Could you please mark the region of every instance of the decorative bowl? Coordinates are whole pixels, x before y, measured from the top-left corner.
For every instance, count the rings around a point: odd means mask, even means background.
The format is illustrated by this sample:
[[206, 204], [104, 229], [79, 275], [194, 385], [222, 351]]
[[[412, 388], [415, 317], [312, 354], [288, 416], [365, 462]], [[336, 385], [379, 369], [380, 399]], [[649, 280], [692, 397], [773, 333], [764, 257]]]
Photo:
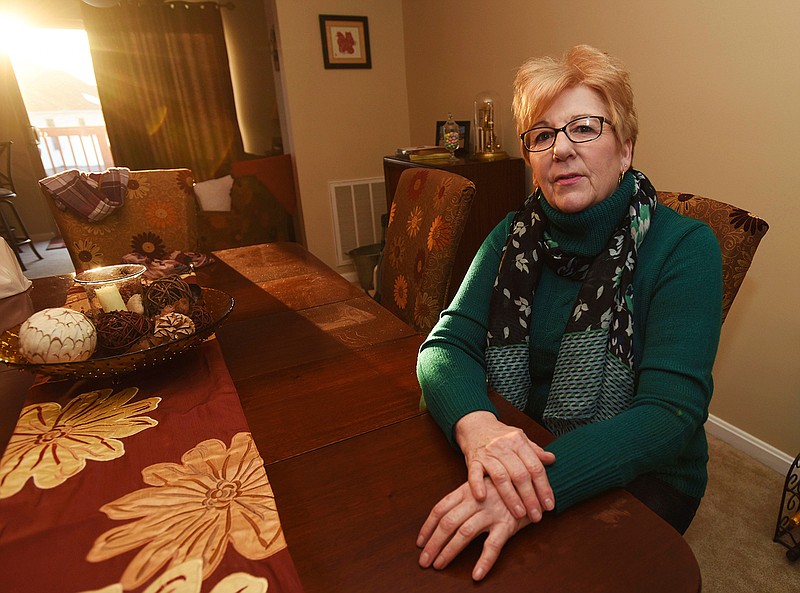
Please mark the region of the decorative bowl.
[[197, 346], [215, 331], [230, 314], [234, 306], [234, 298], [222, 291], [209, 288], [202, 288], [203, 299], [212, 317], [212, 322], [190, 335], [166, 343], [140, 350], [116, 355], [65, 363], [31, 363], [17, 352], [18, 334], [21, 323], [0, 334], [0, 362], [12, 367], [60, 378], [97, 378], [124, 374], [160, 364]]

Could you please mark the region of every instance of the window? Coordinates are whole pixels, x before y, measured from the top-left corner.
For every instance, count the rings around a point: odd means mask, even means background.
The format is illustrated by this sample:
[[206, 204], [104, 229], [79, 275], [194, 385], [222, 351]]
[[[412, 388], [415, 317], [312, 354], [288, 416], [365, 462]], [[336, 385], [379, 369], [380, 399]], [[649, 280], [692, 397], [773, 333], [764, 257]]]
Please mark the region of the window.
[[93, 71], [87, 36], [82, 29], [53, 29], [28, 27], [18, 20], [3, 15], [0, 34], [3, 38], [3, 49], [10, 57], [31, 124], [36, 132], [44, 168], [48, 175], [71, 168], [87, 171], [102, 171], [113, 164]]

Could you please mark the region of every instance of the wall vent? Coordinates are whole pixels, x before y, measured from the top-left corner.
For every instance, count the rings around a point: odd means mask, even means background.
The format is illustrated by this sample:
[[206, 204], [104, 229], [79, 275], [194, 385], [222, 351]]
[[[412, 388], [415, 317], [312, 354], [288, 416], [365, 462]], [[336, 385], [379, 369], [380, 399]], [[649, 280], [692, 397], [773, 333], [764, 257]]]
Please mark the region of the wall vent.
[[328, 182], [333, 214], [337, 253], [337, 264], [344, 265], [352, 263], [347, 253], [354, 248], [371, 244], [380, 243], [382, 238], [381, 217], [387, 210], [384, 178], [373, 178]]

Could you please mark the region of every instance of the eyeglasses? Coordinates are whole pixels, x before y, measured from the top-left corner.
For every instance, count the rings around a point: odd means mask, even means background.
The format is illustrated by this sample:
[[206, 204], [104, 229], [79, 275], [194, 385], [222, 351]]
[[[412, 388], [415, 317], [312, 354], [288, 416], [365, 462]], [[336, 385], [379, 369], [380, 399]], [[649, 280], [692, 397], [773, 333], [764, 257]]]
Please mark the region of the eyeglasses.
[[538, 152], [545, 151], [554, 146], [558, 132], [563, 132], [572, 143], [585, 143], [598, 139], [603, 131], [604, 124], [613, 125], [602, 116], [582, 116], [571, 121], [559, 128], [547, 127], [535, 127], [519, 135], [524, 147], [529, 152]]

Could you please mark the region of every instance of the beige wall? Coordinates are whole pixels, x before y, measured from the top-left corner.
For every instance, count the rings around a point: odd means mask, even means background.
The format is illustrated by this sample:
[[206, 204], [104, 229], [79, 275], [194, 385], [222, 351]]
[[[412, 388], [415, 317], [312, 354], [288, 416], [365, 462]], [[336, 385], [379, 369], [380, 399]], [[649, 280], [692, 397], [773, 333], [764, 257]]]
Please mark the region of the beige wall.
[[[393, 153], [397, 146], [408, 145], [409, 135], [401, 0], [372, 1], [366, 0], [312, 0], [301, 2], [290, 0], [276, 0], [278, 31], [281, 49], [281, 76], [285, 95], [289, 135], [285, 140], [286, 150], [294, 155], [302, 210], [302, 218], [308, 249], [336, 269], [335, 243], [328, 182], [383, 176], [382, 156]], [[372, 69], [324, 70], [318, 14], [368, 16], [372, 63]], [[351, 269], [349, 265], [339, 271]]]
[[511, 83], [515, 69], [530, 55], [559, 54], [576, 43], [589, 43], [619, 56], [631, 70], [642, 129], [633, 164], [647, 173], [659, 189], [699, 193], [752, 210], [771, 224], [724, 327], [715, 372], [715, 390], [711, 413], [794, 457], [800, 449], [800, 318], [794, 313], [800, 290], [797, 259], [800, 207], [797, 191], [800, 118], [795, 117], [800, 86], [797, 70], [800, 59], [800, 3], [795, 0], [727, 0], [718, 2], [625, 0], [501, 0], [489, 4], [476, 0], [403, 0], [411, 143], [429, 142], [434, 122], [450, 109], [459, 120], [471, 117], [473, 95], [487, 87], [499, 92], [505, 111], [503, 130], [507, 149], [518, 155], [510, 113]]

